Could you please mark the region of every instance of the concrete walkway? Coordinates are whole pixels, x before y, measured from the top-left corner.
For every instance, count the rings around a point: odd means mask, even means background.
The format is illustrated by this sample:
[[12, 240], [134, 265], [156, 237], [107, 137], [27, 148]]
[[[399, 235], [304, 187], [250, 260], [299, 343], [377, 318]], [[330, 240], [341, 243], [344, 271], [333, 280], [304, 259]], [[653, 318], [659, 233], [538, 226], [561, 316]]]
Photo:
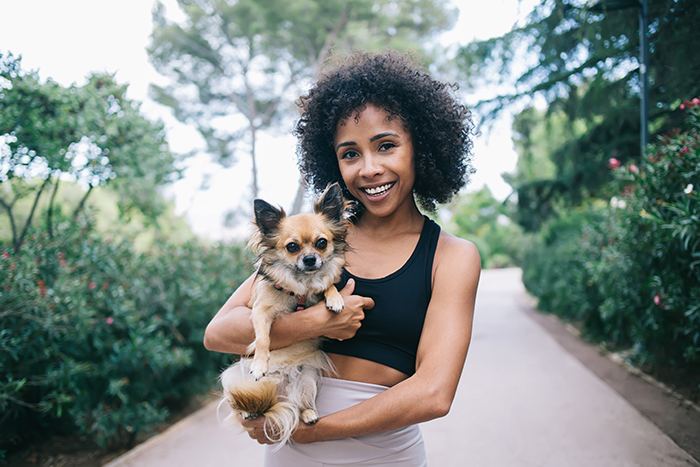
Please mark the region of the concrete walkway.
[[[470, 466], [487, 467], [553, 467], [700, 466], [696, 461], [621, 396], [565, 349], [522, 308], [524, 293], [518, 269], [484, 271], [479, 288], [472, 344], [459, 389], [450, 414], [446, 417], [422, 425], [430, 467]], [[216, 415], [216, 403], [202, 409], [151, 440], [109, 463], [107, 467], [254, 466], [262, 464], [262, 448], [247, 437], [219, 428]]]

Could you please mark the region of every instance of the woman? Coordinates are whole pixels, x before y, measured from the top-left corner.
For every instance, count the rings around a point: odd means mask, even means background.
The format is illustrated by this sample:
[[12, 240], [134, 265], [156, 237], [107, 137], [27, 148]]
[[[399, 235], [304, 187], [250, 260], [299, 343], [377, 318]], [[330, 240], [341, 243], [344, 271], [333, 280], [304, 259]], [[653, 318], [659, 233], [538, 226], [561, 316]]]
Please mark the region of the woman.
[[[325, 76], [298, 102], [302, 113], [295, 132], [299, 139], [300, 168], [310, 185], [320, 191], [330, 182], [340, 182], [347, 197], [357, 200], [362, 209], [347, 241], [351, 246], [341, 284], [346, 306], [340, 314], [330, 313], [322, 303], [276, 320], [271, 331], [272, 346], [278, 348], [308, 337], [327, 336], [324, 348], [338, 371], [333, 377], [324, 377], [317, 403], [321, 417], [315, 425], [300, 424], [290, 443], [278, 450], [266, 450], [267, 466], [360, 465], [426, 466], [423, 442], [417, 424], [448, 414], [469, 348], [475, 299], [480, 272], [480, 258], [474, 245], [443, 231], [419, 211], [416, 201], [429, 210], [447, 201], [464, 186], [471, 171], [470, 160], [472, 124], [469, 112], [454, 100], [451, 87], [433, 79], [405, 57], [390, 52], [378, 55], [356, 54]], [[204, 344], [209, 350], [243, 354], [254, 336], [247, 306], [254, 278], [250, 278], [233, 294], [207, 327]], [[268, 444], [260, 420], [242, 421], [257, 442]]]

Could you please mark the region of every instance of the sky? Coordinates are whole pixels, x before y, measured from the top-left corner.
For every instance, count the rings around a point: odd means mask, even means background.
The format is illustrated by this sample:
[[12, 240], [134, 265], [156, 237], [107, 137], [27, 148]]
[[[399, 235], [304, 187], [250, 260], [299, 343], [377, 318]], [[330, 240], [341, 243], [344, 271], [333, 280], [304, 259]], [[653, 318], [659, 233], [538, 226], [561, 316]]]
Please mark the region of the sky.
[[[176, 121], [168, 110], [148, 99], [149, 83], [165, 84], [166, 80], [157, 73], [149, 63], [146, 51], [152, 27], [151, 18], [152, 0], [0, 0], [0, 52], [23, 56], [23, 69], [38, 70], [42, 79], [50, 78], [66, 86], [74, 83], [83, 84], [88, 73], [102, 71], [116, 74], [117, 82], [129, 84], [128, 97], [143, 103], [142, 110], [150, 118], [163, 120], [166, 126], [171, 149], [180, 153], [195, 151], [203, 145], [195, 130]], [[225, 238], [233, 233], [221, 225], [224, 213], [250, 196], [250, 163], [244, 158], [228, 170], [215, 163], [204, 153], [188, 159], [184, 178], [167, 190], [167, 195], [174, 200], [177, 213], [184, 215], [196, 234], [213, 239]], [[530, 11], [536, 0], [451, 0], [460, 10], [457, 26], [440, 38], [443, 44], [466, 44], [475, 38], [484, 39], [505, 33], [521, 18]], [[285, 131], [281, 136], [263, 138], [259, 143], [259, 175], [260, 197], [289, 209], [296, 193], [298, 178], [295, 157], [295, 139]], [[487, 185], [497, 199], [504, 199], [511, 191], [499, 174], [514, 171], [517, 158], [511, 140], [509, 118], [502, 118], [492, 130], [476, 138], [474, 148], [476, 173], [466, 191], [473, 191]], [[201, 189], [205, 179], [209, 189]], [[165, 0], [166, 6], [174, 0]]]

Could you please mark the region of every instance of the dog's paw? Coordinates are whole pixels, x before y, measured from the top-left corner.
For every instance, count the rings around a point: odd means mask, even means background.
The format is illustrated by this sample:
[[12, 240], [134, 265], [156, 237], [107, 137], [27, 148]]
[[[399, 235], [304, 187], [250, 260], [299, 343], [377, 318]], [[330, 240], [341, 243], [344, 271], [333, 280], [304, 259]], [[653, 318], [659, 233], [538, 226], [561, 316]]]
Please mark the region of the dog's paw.
[[245, 412], [240, 413], [245, 420], [252, 420], [257, 419], [260, 415], [257, 413]]
[[251, 365], [250, 373], [252, 374], [256, 381], [258, 381], [263, 378], [266, 374], [268, 370], [268, 366], [267, 362], [261, 359], [257, 360], [254, 359]]
[[336, 313], [340, 313], [344, 307], [344, 300], [341, 294], [337, 294], [334, 296], [326, 297], [326, 305], [328, 309]]
[[307, 409], [303, 411], [302, 412], [300, 416], [300, 417], [303, 422], [308, 425], [315, 424], [318, 420], [318, 413], [313, 409]]

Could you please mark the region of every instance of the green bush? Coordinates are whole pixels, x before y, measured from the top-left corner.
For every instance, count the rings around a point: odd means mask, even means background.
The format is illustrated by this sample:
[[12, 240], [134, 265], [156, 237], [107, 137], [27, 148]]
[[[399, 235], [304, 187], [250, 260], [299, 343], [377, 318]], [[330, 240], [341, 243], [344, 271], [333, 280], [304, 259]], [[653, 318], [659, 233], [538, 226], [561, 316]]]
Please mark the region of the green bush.
[[83, 432], [101, 445], [117, 445], [133, 442], [137, 433], [149, 430], [166, 418], [170, 409], [183, 406], [188, 397], [214, 387], [217, 374], [230, 358], [206, 351], [202, 345], [203, 333], [209, 320], [235, 288], [251, 271], [250, 263], [239, 246], [205, 246], [192, 242], [176, 246], [160, 242], [147, 254], [139, 254], [129, 242], [114, 242], [86, 228], [67, 222], [60, 225], [51, 237], [47, 231], [35, 230], [19, 251], [14, 252], [9, 243], [0, 243], [0, 448], [7, 450], [53, 433]]
[[478, 248], [481, 258], [483, 268], [488, 269], [493, 268], [512, 267], [520, 264], [522, 259], [523, 243], [527, 240], [521, 227], [515, 223], [511, 222], [509, 216], [511, 206], [495, 199], [488, 188], [484, 187], [478, 191], [460, 196], [450, 207], [452, 217], [445, 228], [455, 235], [473, 242]]
[[687, 130], [664, 136], [639, 164], [622, 167], [611, 159], [611, 168], [617, 172], [620, 195], [608, 203], [594, 202], [585, 207], [565, 212], [542, 229], [525, 255], [523, 279], [527, 289], [539, 298], [540, 308], [577, 322], [588, 336], [619, 348], [631, 348], [634, 362], [671, 380], [685, 377], [687, 382], [700, 383], [700, 198], [697, 193], [700, 186], [700, 124], [697, 111], [692, 109]]

